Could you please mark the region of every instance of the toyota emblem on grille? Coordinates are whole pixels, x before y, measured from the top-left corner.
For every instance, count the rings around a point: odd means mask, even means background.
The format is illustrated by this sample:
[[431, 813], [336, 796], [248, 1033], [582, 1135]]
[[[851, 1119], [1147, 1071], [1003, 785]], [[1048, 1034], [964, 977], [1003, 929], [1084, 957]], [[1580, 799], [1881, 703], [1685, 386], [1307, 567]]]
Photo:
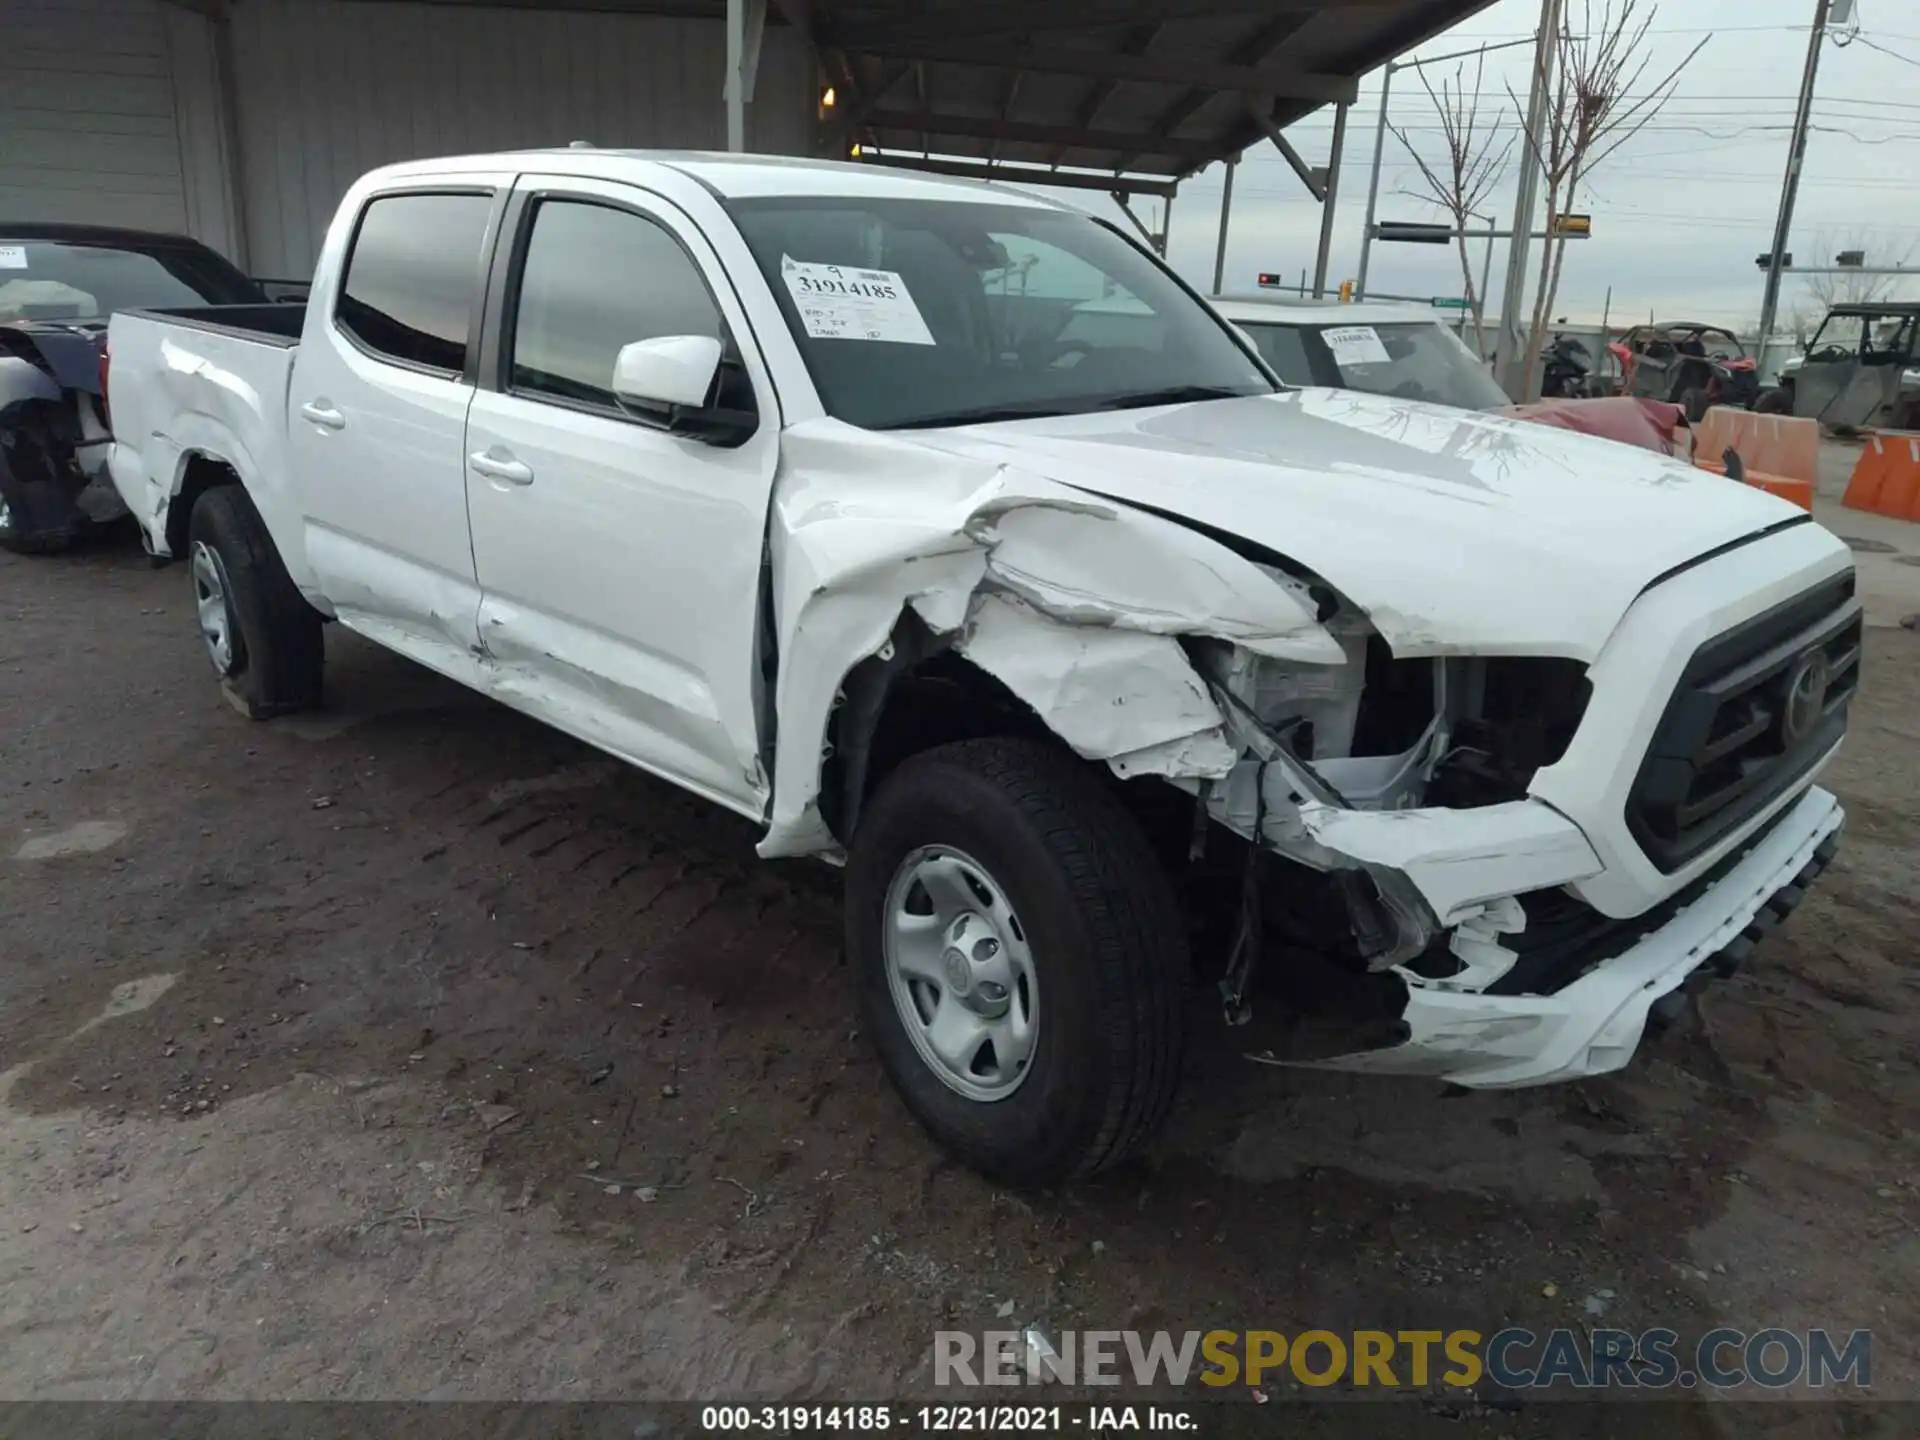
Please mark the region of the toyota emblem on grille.
[[1829, 664], [1824, 652], [1816, 649], [1803, 657], [1789, 679], [1781, 728], [1782, 738], [1789, 745], [1795, 744], [1812, 732], [1824, 716], [1826, 697], [1830, 682]]

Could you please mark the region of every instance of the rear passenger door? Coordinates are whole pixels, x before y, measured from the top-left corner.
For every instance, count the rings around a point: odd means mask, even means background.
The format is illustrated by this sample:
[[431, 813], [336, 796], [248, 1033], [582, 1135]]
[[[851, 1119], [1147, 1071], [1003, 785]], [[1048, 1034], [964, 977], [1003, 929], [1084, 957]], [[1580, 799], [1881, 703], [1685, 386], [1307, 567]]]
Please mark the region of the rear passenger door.
[[471, 402], [489, 242], [512, 177], [450, 176], [375, 193], [337, 222], [318, 273], [327, 277], [308, 300], [327, 321], [308, 325], [293, 371], [289, 398], [289, 445], [306, 522], [308, 558], [342, 623], [442, 671], [470, 679], [476, 664], [478, 591], [467, 516], [463, 442], [467, 410]]
[[[480, 637], [493, 666], [488, 689], [571, 733], [750, 815], [762, 814], [770, 785], [761, 763], [759, 622], [766, 518], [778, 450], [779, 417], [770, 382], [720, 261], [690, 218], [662, 197], [609, 181], [524, 176], [502, 231], [480, 380], [466, 437], [467, 488], [482, 601]], [[687, 334], [722, 340], [724, 404], [755, 416], [751, 436], [725, 447], [671, 431], [617, 403], [611, 389], [615, 358], [624, 345]]]

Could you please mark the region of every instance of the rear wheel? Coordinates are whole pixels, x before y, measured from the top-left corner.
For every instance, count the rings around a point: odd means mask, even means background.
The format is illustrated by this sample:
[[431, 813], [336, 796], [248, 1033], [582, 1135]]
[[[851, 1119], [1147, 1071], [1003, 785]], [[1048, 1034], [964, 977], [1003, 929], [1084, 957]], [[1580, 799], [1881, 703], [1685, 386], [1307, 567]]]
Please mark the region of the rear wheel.
[[321, 616], [299, 595], [246, 492], [237, 485], [223, 485], [204, 492], [195, 503], [189, 523], [188, 554], [196, 617], [204, 648], [230, 700], [250, 718], [263, 719], [316, 706], [321, 696], [324, 647]]
[[1077, 759], [1031, 741], [990, 739], [944, 746], [910, 759], [889, 775], [863, 813], [852, 845], [846, 889], [847, 947], [865, 1018], [885, 1069], [917, 1119], [960, 1159], [993, 1178], [1024, 1187], [1050, 1184], [1112, 1165], [1142, 1145], [1163, 1118], [1178, 1077], [1188, 965], [1185, 942], [1168, 879], [1127, 810]]
[[1792, 412], [1792, 393], [1783, 387], [1774, 387], [1762, 392], [1755, 401], [1753, 408], [1756, 413], [1774, 415], [1786, 415]]

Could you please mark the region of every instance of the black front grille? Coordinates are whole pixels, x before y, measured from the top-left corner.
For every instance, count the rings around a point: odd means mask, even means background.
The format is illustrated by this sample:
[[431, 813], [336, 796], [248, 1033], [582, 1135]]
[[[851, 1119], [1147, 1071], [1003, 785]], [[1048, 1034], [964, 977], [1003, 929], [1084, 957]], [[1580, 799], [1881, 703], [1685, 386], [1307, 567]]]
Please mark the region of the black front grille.
[[1663, 872], [1675, 871], [1796, 785], [1845, 733], [1848, 705], [1859, 679], [1863, 616], [1850, 571], [1708, 642], [1689, 663], [1659, 724], [1628, 801], [1627, 824], [1644, 851]]

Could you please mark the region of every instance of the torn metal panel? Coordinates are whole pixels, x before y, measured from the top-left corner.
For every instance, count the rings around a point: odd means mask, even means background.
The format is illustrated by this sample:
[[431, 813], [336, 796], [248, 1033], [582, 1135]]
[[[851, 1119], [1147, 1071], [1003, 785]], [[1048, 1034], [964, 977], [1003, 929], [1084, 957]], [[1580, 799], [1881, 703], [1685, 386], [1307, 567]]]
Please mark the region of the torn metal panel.
[[990, 571], [996, 583], [1027, 600], [1038, 610], [1068, 624], [1104, 625], [1162, 635], [1200, 635], [1230, 640], [1260, 654], [1312, 664], [1340, 665], [1346, 654], [1320, 624], [1304, 586], [1271, 573], [1184, 526], [1127, 508], [1114, 507], [1101, 525], [1089, 527], [1081, 515], [1052, 507], [1004, 510], [973, 530], [991, 545]]
[[1455, 926], [1498, 898], [1570, 883], [1598, 873], [1601, 863], [1579, 827], [1542, 802], [1530, 800], [1474, 808], [1350, 809], [1299, 788], [1299, 773], [1274, 760], [1242, 759], [1208, 793], [1207, 804], [1213, 819], [1251, 839], [1255, 813], [1261, 814], [1261, 839], [1275, 851], [1317, 870], [1363, 869], [1375, 874], [1403, 874], [1442, 926]]
[[[857, 430], [834, 421], [808, 421], [786, 431], [770, 529], [780, 661], [774, 704], [781, 726], [768, 831], [759, 848], [767, 856], [814, 852], [835, 845], [817, 802], [829, 717], [842, 680], [860, 661], [881, 651], [907, 607], [1046, 718], [1079, 753], [1114, 762], [1120, 773], [1212, 778], [1228, 772], [1234, 753], [1219, 734], [1221, 715], [1174, 635], [1210, 636], [1304, 663], [1341, 664], [1347, 657], [1296, 587], [1186, 528], [998, 463], [942, 453], [907, 438]], [[1106, 714], [1092, 698], [1100, 685], [1109, 687]], [[1112, 705], [1115, 690], [1136, 692]]]
[[1018, 599], [987, 593], [976, 600], [969, 623], [954, 648], [1025, 700], [1049, 728], [1085, 759], [1106, 760], [1126, 757], [1126, 774], [1176, 773], [1205, 778], [1225, 776], [1237, 757], [1221, 736], [1221, 714], [1178, 643], [1169, 636], [1102, 627], [1060, 624]]
[[1736, 543], [1790, 518], [1789, 506], [1748, 487], [1732, 487], [1671, 457], [1521, 421], [1352, 391], [1305, 389], [1282, 394], [915, 432], [920, 445], [955, 456], [1002, 464], [1262, 545], [1325, 578], [1364, 611], [1398, 658], [1452, 654], [1554, 656], [1593, 661], [1634, 599], [1656, 578], [1718, 547]]
[[1451, 989], [1401, 970], [1397, 973], [1408, 986], [1401, 1043], [1318, 1060], [1282, 1062], [1267, 1054], [1252, 1059], [1322, 1068], [1437, 1077], [1471, 1088], [1508, 1088], [1538, 1085], [1610, 1072], [1626, 1065], [1638, 1044], [1652, 1006], [1741, 935], [1760, 911], [1803, 875], [1844, 821], [1844, 813], [1832, 794], [1815, 787], [1796, 803], [1791, 820], [1775, 828], [1731, 870], [1660, 928], [1552, 995], [1490, 995]]
[[1408, 876], [1444, 926], [1456, 924], [1490, 900], [1570, 883], [1598, 873], [1601, 863], [1580, 828], [1543, 803], [1527, 800], [1467, 809], [1345, 810], [1310, 801], [1300, 807], [1301, 824], [1313, 841], [1355, 863], [1397, 871]]

